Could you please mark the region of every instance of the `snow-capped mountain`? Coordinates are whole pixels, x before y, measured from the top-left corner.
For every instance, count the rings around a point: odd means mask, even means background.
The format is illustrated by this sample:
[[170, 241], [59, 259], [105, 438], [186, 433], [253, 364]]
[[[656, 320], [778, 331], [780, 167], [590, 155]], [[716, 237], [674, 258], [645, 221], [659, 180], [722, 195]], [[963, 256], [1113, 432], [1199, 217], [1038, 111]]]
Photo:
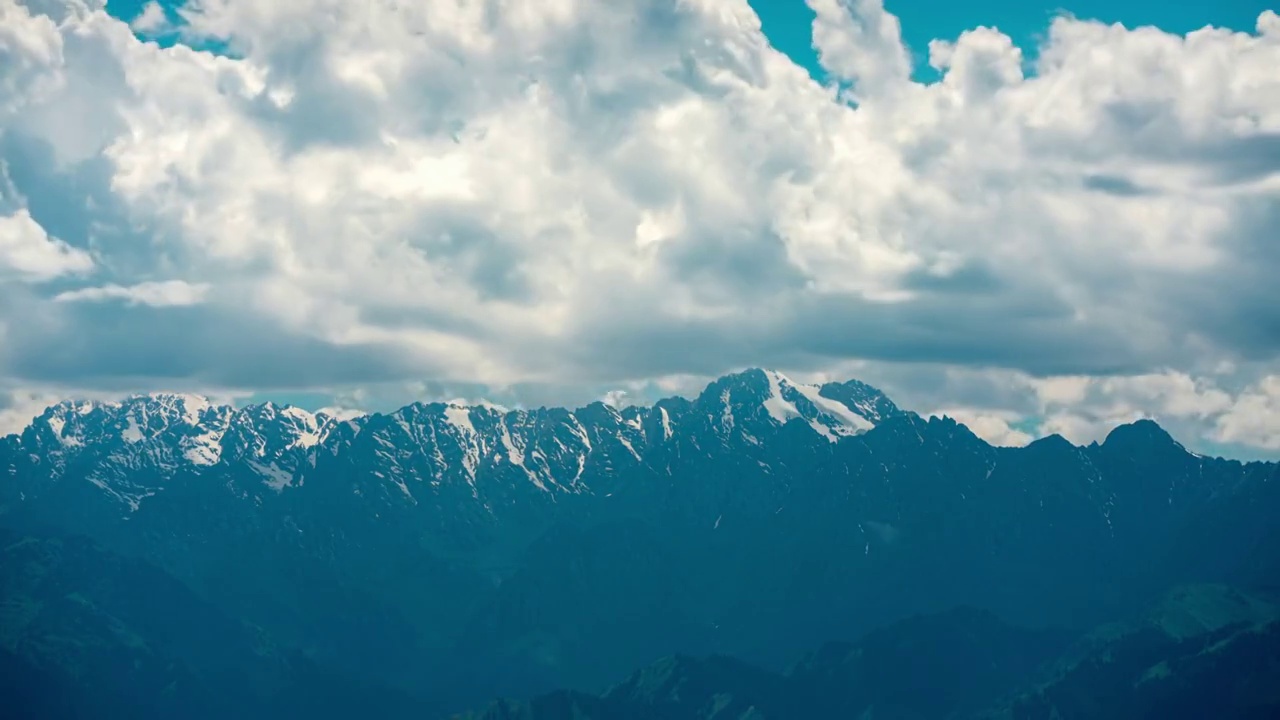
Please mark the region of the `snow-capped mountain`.
[[233, 408], [182, 395], [139, 396], [116, 403], [63, 403], [50, 408], [19, 435], [0, 438], [0, 525], [21, 531], [48, 528], [90, 537], [125, 557], [143, 557], [221, 610], [306, 651], [306, 657], [341, 673], [464, 704], [502, 694], [523, 695], [562, 685], [594, 687], [671, 651], [722, 652], [784, 664], [806, 647], [911, 614], [970, 603], [1028, 624], [1090, 623], [1174, 582], [1276, 577], [1280, 570], [1280, 538], [1273, 526], [1280, 499], [1280, 466], [1194, 456], [1150, 420], [1118, 428], [1102, 443], [1080, 448], [1055, 435], [1022, 448], [993, 448], [953, 419], [921, 419], [861, 382], [805, 386], [775, 372], [752, 370], [717, 379], [694, 399], [668, 398], [651, 406], [514, 409], [450, 403], [412, 404], [394, 412], [343, 419], [270, 404]]
[[17, 438], [29, 461], [41, 466], [41, 476], [53, 483], [72, 475], [78, 476], [134, 511], [176, 476], [224, 464], [242, 464], [259, 476], [265, 486], [278, 490], [287, 485], [311, 451], [337, 423], [333, 418], [291, 407], [281, 408], [270, 403], [238, 409], [210, 403], [206, 398], [192, 395], [161, 394], [132, 397], [120, 402], [64, 402], [47, 409]]
[[629, 467], [669, 468], [671, 453], [704, 453], [718, 446], [759, 445], [793, 423], [828, 444], [862, 433], [901, 411], [879, 391], [857, 382], [805, 386], [775, 371], [751, 370], [714, 381], [694, 402], [674, 397], [649, 407], [631, 406], [618, 409], [599, 402], [580, 409], [507, 410], [490, 405], [412, 404], [389, 414], [373, 414], [342, 421], [328, 415], [270, 403], [235, 408], [190, 395], [137, 396], [115, 403], [67, 402], [46, 409], [16, 441], [28, 461], [41, 465], [40, 475], [54, 483], [73, 473], [133, 511], [176, 479], [235, 470], [237, 488], [244, 494], [280, 493], [302, 486], [317, 467], [347, 467], [360, 479], [355, 492], [367, 493], [370, 485], [394, 488], [404, 501], [414, 504], [447, 486], [466, 487], [476, 499], [492, 484], [525, 485], [545, 493], [584, 493]]

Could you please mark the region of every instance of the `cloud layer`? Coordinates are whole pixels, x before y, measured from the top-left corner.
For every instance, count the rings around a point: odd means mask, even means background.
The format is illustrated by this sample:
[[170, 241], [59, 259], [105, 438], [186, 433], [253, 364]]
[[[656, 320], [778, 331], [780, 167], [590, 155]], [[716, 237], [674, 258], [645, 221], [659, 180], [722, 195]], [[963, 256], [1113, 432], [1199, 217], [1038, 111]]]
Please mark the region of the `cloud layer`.
[[[490, 387], [597, 388], [760, 365], [828, 373], [857, 360], [905, 389], [933, 384], [917, 406], [964, 413], [990, 437], [1021, 442], [1020, 418], [1079, 438], [1128, 413], [1158, 413], [1189, 422], [1206, 441], [1279, 447], [1280, 259], [1280, 17], [1264, 12], [1252, 32], [1207, 29], [1184, 37], [1058, 17], [1031, 65], [1006, 36], [984, 27], [930, 45], [941, 82], [915, 84], [897, 21], [877, 0], [812, 0], [815, 48], [833, 84], [824, 87], [769, 44], [746, 0], [399, 2], [193, 0], [173, 14], [150, 6], [129, 28], [93, 0], [0, 0], [0, 377], [13, 392], [191, 389], [347, 391], [425, 379]], [[967, 398], [947, 379], [967, 374], [1007, 379], [1010, 389]], [[1040, 400], [1076, 381], [1087, 389], [1060, 407]], [[165, 50], [134, 35], [180, 34], [185, 42]], [[1195, 395], [1195, 412], [1171, 398]]]

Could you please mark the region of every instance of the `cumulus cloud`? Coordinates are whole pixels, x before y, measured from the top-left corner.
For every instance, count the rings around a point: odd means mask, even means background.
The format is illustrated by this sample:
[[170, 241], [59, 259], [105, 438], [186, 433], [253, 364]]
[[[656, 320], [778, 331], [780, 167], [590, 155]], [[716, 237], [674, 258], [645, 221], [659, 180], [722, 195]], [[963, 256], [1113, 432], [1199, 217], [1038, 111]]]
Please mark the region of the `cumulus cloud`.
[[628, 393], [624, 390], [617, 389], [606, 392], [600, 399], [606, 405], [616, 408], [625, 407], [628, 403]]
[[65, 274], [87, 272], [93, 268], [93, 260], [88, 254], [46, 234], [44, 228], [34, 220], [26, 209], [20, 209], [10, 216], [0, 215], [0, 279], [8, 276], [23, 280], [40, 281], [49, 280]]
[[[419, 378], [489, 387], [579, 388], [580, 397], [764, 364], [821, 374], [857, 361], [917, 368], [961, 368], [1027, 378], [1012, 406], [936, 394], [915, 407], [968, 408], [991, 436], [1018, 441], [1015, 413], [1084, 438], [1097, 424], [1155, 409], [1227, 437], [1258, 439], [1257, 431], [1211, 429], [1274, 372], [1280, 345], [1280, 308], [1273, 288], [1280, 256], [1272, 235], [1280, 210], [1280, 19], [1266, 11], [1248, 33], [1211, 28], [1182, 36], [1061, 17], [1053, 20], [1028, 72], [1022, 50], [997, 30], [981, 27], [930, 46], [940, 82], [915, 83], [897, 19], [877, 0], [811, 0], [815, 49], [835, 85], [826, 88], [770, 45], [746, 0], [399, 2], [192, 0], [168, 16], [153, 4], [129, 27], [92, 1], [0, 0], [0, 157], [43, 243], [96, 266], [93, 285], [64, 284], [49, 292], [0, 292], [5, 339], [0, 372], [16, 382], [55, 382], [93, 388], [201, 383], [239, 388], [390, 386]], [[1210, 393], [1203, 379], [1225, 360], [1258, 371], [1238, 378]], [[163, 49], [132, 32], [172, 31], [189, 43]], [[1150, 376], [1186, 378], [1154, 388]]]
[[1214, 438], [1223, 442], [1232, 442], [1274, 450], [1280, 450], [1280, 375], [1268, 375], [1234, 399], [1225, 412], [1216, 418]]
[[61, 37], [53, 20], [44, 16], [33, 17], [25, 7], [10, 2], [0, 3], [0, 119], [19, 110], [24, 101], [54, 90], [57, 78], [50, 75], [47, 70], [63, 62]]
[[834, 77], [854, 84], [854, 98], [872, 99], [907, 83], [912, 69], [908, 52], [902, 41], [900, 24], [897, 17], [885, 11], [883, 0], [806, 0], [806, 4], [814, 11], [813, 43], [823, 67]]

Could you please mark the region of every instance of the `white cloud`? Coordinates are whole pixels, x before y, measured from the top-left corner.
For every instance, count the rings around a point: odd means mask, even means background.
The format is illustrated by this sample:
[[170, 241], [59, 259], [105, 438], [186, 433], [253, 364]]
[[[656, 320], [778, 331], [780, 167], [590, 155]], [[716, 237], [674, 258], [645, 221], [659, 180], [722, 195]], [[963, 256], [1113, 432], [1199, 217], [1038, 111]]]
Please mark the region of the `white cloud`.
[[930, 412], [931, 417], [950, 417], [968, 427], [973, 433], [994, 446], [1017, 447], [1025, 446], [1034, 439], [1031, 435], [1010, 425], [1022, 419], [1015, 413], [1010, 412], [977, 410], [962, 408], [952, 408]]
[[62, 39], [53, 20], [44, 16], [33, 16], [24, 6], [0, 1], [0, 119], [20, 109], [27, 100], [40, 97], [55, 90], [59, 79], [49, 71], [62, 63]]
[[49, 237], [42, 226], [34, 220], [26, 209], [20, 209], [10, 216], [0, 215], [0, 280], [7, 276], [29, 281], [44, 281], [68, 274], [89, 272], [95, 264], [88, 254], [57, 239]]
[[1032, 385], [1036, 395], [1041, 404], [1045, 406], [1060, 405], [1072, 405], [1082, 402], [1085, 398], [1093, 382], [1092, 378], [1085, 376], [1055, 376], [1029, 381]]
[[1280, 451], [1280, 375], [1268, 375], [1236, 398], [1227, 411], [1217, 418], [1213, 437], [1219, 441], [1236, 443]]
[[171, 29], [171, 24], [163, 7], [157, 1], [153, 0], [145, 5], [141, 13], [130, 22], [130, 27], [134, 30], [142, 33], [157, 34]]
[[153, 307], [167, 307], [196, 305], [203, 302], [210, 288], [209, 284], [191, 284], [178, 280], [145, 282], [130, 286], [108, 285], [100, 287], [92, 287], [63, 292], [54, 297], [55, 302], [63, 302], [121, 300], [130, 305], [145, 305]]
[[1195, 436], [1203, 437], [1218, 418], [1232, 407], [1236, 400], [1209, 379], [1196, 379], [1182, 372], [1167, 371], [1159, 373], [1095, 378], [1069, 377], [1026, 380], [1033, 388], [1040, 404], [1038, 412], [1044, 419], [1039, 428], [1042, 434], [1057, 433], [1079, 444], [1103, 440], [1108, 432], [1117, 425], [1141, 418], [1153, 418], [1165, 425], [1177, 428], [1196, 428]]
[[611, 390], [605, 393], [599, 400], [610, 407], [618, 408], [625, 407], [628, 403], [628, 394], [626, 390]]
[[32, 420], [41, 415], [46, 408], [64, 399], [58, 395], [25, 391], [0, 392], [0, 437], [18, 433], [31, 424]]
[[[1106, 422], [1144, 410], [1210, 429], [1248, 384], [1275, 370], [1280, 314], [1272, 287], [1280, 265], [1271, 232], [1280, 214], [1280, 19], [1264, 12], [1253, 34], [1208, 29], [1184, 37], [1066, 18], [1054, 19], [1032, 72], [1024, 76], [1022, 51], [995, 29], [978, 28], [930, 47], [941, 83], [914, 84], [896, 20], [878, 0], [812, 0], [815, 45], [829, 74], [851, 87], [852, 105], [770, 46], [746, 0], [401, 2], [200, 0], [179, 11], [190, 42], [222, 41], [239, 59], [144, 43], [95, 3], [0, 1], [0, 160], [31, 166], [11, 175], [39, 222], [98, 263], [99, 286], [9, 300], [0, 370], [21, 382], [37, 371], [87, 385], [138, 375], [126, 350], [108, 353], [94, 343], [138, 343], [160, 323], [170, 344], [190, 332], [207, 348], [253, 345], [254, 361], [209, 352], [150, 369], [158, 384], [193, 375], [240, 387], [278, 383], [305, 360], [307, 385], [399, 383], [420, 375], [451, 383], [660, 387], [746, 365], [776, 365], [825, 374], [854, 360], [980, 368], [1048, 380], [1020, 385], [1030, 408], [993, 407], [941, 395], [918, 407], [973, 408], [992, 437], [1015, 438], [1010, 411], [1085, 438]], [[95, 350], [53, 368], [30, 359], [72, 342]], [[92, 334], [106, 311], [137, 325], [114, 340]], [[1223, 361], [1251, 366], [1262, 374], [1230, 379], [1202, 380]], [[162, 312], [200, 312], [201, 322], [163, 324]], [[145, 30], [163, 17], [149, 6], [135, 25]]]
[[354, 419], [368, 414], [366, 411], [350, 408], [329, 406], [321, 408], [316, 412], [328, 415], [340, 421], [345, 421]]
[[832, 76], [854, 83], [854, 97], [872, 99], [906, 85], [911, 73], [911, 58], [902, 42], [900, 25], [897, 17], [885, 11], [883, 0], [806, 0], [806, 4], [814, 11], [813, 43], [822, 65]]

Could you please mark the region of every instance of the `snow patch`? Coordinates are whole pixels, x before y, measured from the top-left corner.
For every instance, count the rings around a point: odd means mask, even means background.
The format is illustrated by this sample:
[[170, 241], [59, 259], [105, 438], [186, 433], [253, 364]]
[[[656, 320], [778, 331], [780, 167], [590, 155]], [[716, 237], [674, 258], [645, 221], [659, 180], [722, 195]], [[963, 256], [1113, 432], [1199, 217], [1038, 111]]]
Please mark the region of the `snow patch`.
[[447, 422], [466, 435], [475, 435], [476, 431], [470, 417], [470, 408], [451, 404], [446, 407], [444, 413]]
[[573, 422], [571, 429], [574, 433], [581, 441], [583, 445], [589, 453], [592, 449], [592, 443], [586, 429], [574, 414], [570, 413], [570, 417]]
[[294, 425], [297, 433], [289, 447], [309, 449], [324, 441], [326, 432], [332, 425], [326, 422], [322, 422], [318, 416], [300, 408], [289, 406], [281, 410], [281, 415], [294, 421]]
[[274, 465], [260, 463], [250, 460], [247, 464], [261, 475], [265, 484], [277, 493], [282, 492], [284, 488], [292, 485], [293, 478], [290, 472]]
[[620, 432], [617, 437], [620, 442], [631, 454], [637, 461], [641, 460], [640, 454], [636, 451], [631, 442], [624, 437]]
[[[499, 420], [500, 439], [509, 460], [512, 464], [522, 469], [532, 484], [542, 491], [547, 491], [546, 485], [537, 475], [534, 471], [525, 465], [526, 456], [513, 440], [505, 420]], [[536, 460], [538, 455], [536, 449], [533, 454]]]
[[817, 386], [796, 384], [792, 383], [792, 387], [823, 413], [839, 420], [841, 424], [855, 432], [863, 432], [871, 429], [875, 426], [870, 420], [847, 407], [838, 401], [822, 396]]
[[320, 443], [323, 439], [322, 434], [315, 430], [299, 433], [290, 447], [307, 449], [311, 448]]
[[525, 458], [523, 453], [514, 443], [505, 422], [499, 422], [500, 432], [500, 440], [507, 454], [509, 461], [514, 465], [523, 467]]
[[789, 419], [802, 416], [795, 406], [782, 397], [782, 383], [785, 382], [789, 385], [793, 385], [790, 381], [779, 373], [771, 371], [764, 371], [769, 383], [769, 396], [764, 400], [763, 405], [770, 417], [780, 424], [785, 424]]
[[175, 403], [182, 413], [182, 419], [189, 425], [195, 426], [199, 424], [200, 420], [200, 414], [211, 407], [211, 403], [206, 398], [196, 395], [182, 394], [174, 396]]
[[129, 443], [137, 443], [144, 440], [144, 436], [134, 416], [131, 413], [126, 419], [127, 423], [125, 428], [122, 432], [121, 436], [123, 440]]
[[416, 504], [416, 500], [403, 480], [397, 477], [398, 478], [393, 479], [393, 482], [409, 500]]
[[139, 509], [141, 500], [155, 495], [155, 491], [151, 491], [133, 495], [121, 495], [121, 498], [129, 505], [131, 514]]
[[815, 420], [808, 420], [809, 425], [819, 434], [825, 438], [830, 442], [837, 442], [839, 438], [834, 434], [830, 428]]
[[53, 432], [56, 438], [60, 444], [64, 444], [63, 433], [65, 426], [65, 421], [63, 418], [55, 416], [50, 418], [47, 422], [48, 425]]
[[457, 430], [459, 437], [459, 445], [463, 453], [462, 463], [469, 482], [474, 488], [481, 453], [481, 449], [477, 443], [478, 434], [471, 420], [469, 407], [450, 404], [445, 408], [444, 415], [446, 422]]
[[183, 456], [194, 465], [210, 466], [216, 464], [220, 459], [222, 449], [220, 443], [224, 430], [220, 429], [211, 429], [190, 439], [191, 446], [184, 451]]

